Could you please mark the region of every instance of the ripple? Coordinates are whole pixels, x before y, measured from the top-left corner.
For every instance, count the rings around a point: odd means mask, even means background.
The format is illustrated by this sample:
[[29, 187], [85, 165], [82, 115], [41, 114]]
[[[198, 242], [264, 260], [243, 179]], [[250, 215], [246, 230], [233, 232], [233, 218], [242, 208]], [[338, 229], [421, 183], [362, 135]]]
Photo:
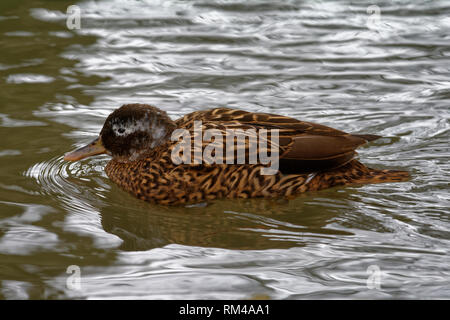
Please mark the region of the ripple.
[[100, 158], [94, 159], [90, 159], [86, 162], [70, 162], [64, 161], [62, 155], [43, 162], [36, 163], [23, 174], [26, 176], [35, 179], [39, 185], [41, 194], [56, 197], [60, 200], [64, 207], [71, 212], [84, 213], [91, 213], [95, 207], [101, 207], [103, 203], [101, 199], [104, 198], [104, 193], [109, 190], [110, 186], [100, 180], [106, 177], [103, 171], [104, 164], [104, 160]]
[[6, 80], [9, 83], [17, 84], [26, 83], [49, 83], [54, 81], [55, 79], [52, 77], [36, 74], [12, 74], [14, 75], [9, 75]]
[[53, 158], [48, 161], [37, 163], [28, 169], [23, 175], [34, 179], [40, 186], [39, 192], [44, 196], [49, 196], [59, 199], [60, 206], [70, 214], [66, 217], [62, 226], [65, 231], [74, 232], [80, 235], [86, 235], [93, 238], [96, 247], [101, 248], [117, 247], [122, 241], [115, 236], [104, 231], [99, 218], [99, 209], [106, 205], [103, 200], [106, 192], [110, 189], [109, 185], [103, 181], [106, 177], [103, 171], [104, 161], [101, 157], [96, 159], [90, 159], [84, 162], [65, 162], [61, 156]]
[[[369, 28], [367, 8], [373, 3], [349, 1], [291, 1], [282, 4], [269, 1], [135, 1], [81, 1], [82, 29], [67, 31], [64, 8], [38, 2], [25, 14], [0, 18], [6, 24], [9, 18], [27, 22], [18, 30], [7, 29], [5, 36], [12, 52], [0, 66], [5, 103], [0, 119], [0, 129], [21, 128], [13, 135], [6, 134], [0, 157], [7, 177], [11, 178], [16, 170], [24, 179], [5, 179], [0, 185], [5, 197], [18, 194], [18, 198], [1, 200], [0, 250], [6, 257], [2, 268], [11, 279], [1, 282], [4, 297], [33, 298], [32, 293], [39, 297], [83, 298], [245, 299], [259, 294], [277, 299], [332, 298], [448, 298], [450, 228], [448, 182], [450, 178], [449, 55], [449, 1], [385, 1], [378, 3], [381, 13], [380, 22]], [[373, 167], [409, 170], [413, 178], [408, 182], [331, 189], [304, 195], [292, 201], [218, 201], [207, 205], [182, 208], [156, 206], [137, 200], [109, 182], [103, 171], [106, 156], [69, 164], [52, 152], [63, 153], [74, 140], [77, 146], [97, 135], [106, 116], [119, 105], [132, 102], [154, 104], [176, 118], [189, 112], [222, 105], [252, 111], [278, 113], [327, 125], [350, 132], [379, 134], [385, 137], [358, 150], [362, 161]], [[82, 266], [83, 291], [74, 293], [66, 288], [68, 262]], [[381, 291], [367, 288], [368, 267], [379, 266], [381, 273]], [[51, 62], [33, 55], [45, 45], [58, 56]], [[23, 147], [33, 135], [42, 132], [44, 136]], [[35, 276], [23, 282], [23, 274]], [[21, 106], [30, 99], [29, 110]]]
[[0, 125], [2, 127], [19, 127], [40, 126], [46, 126], [46, 123], [40, 121], [28, 120], [23, 120], [13, 119], [6, 114], [4, 114], [0, 113], [0, 118], [2, 121]]
[[3, 235], [0, 240], [0, 254], [21, 255], [29, 255], [37, 250], [42, 251], [55, 251], [59, 243], [59, 240], [57, 235], [43, 228], [30, 225], [24, 226], [16, 226], [12, 227], [7, 231]]
[[57, 194], [66, 195], [68, 193], [73, 196], [77, 196], [82, 195], [84, 190], [80, 190], [80, 181], [88, 182], [92, 180], [92, 176], [99, 175], [104, 175], [102, 167], [104, 163], [104, 159], [90, 159], [89, 163], [77, 162], [68, 162], [63, 160], [63, 156], [59, 156], [43, 162], [36, 163], [25, 172], [25, 176], [35, 179], [41, 187], [41, 192], [44, 194]]
[[0, 157], [9, 156], [13, 156], [20, 155], [23, 153], [19, 150], [1, 150], [0, 153]]

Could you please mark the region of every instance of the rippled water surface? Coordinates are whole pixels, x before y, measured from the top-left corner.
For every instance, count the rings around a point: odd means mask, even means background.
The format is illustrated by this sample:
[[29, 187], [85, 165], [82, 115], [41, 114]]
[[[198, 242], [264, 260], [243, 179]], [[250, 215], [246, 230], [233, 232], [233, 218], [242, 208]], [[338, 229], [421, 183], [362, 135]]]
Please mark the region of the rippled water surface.
[[[450, 298], [449, 138], [450, 134], [450, 4], [446, 1], [242, 1], [88, 1], [82, 2], [33, 0], [29, 1], [2, 0], [0, 6], [0, 298], [61, 298], [242, 299], [262, 297], [273, 299], [333, 298]], [[163, 207], [137, 200], [110, 182], [103, 171], [109, 157], [104, 156], [70, 164], [62, 160], [63, 153], [87, 142], [97, 134], [109, 112], [125, 103], [149, 103], [166, 110], [173, 119], [191, 111], [220, 106], [238, 107], [246, 110], [277, 113], [327, 125], [350, 132], [379, 134], [385, 137], [359, 150], [363, 162], [377, 168], [393, 168], [411, 171], [412, 178], [409, 182], [336, 188], [303, 195], [292, 201], [242, 200], [238, 201], [220, 200], [205, 206]], [[66, 9], [74, 3], [81, 8], [81, 30], [69, 30], [66, 25]], [[81, 268], [81, 291], [74, 287], [67, 269], [71, 264]]]

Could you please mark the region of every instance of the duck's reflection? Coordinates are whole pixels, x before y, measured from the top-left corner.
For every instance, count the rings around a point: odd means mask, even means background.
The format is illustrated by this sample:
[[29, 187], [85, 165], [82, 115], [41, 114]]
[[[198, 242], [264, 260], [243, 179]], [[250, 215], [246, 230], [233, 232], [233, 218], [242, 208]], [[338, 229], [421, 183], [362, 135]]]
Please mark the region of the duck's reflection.
[[327, 227], [329, 221], [341, 213], [340, 208], [346, 206], [345, 199], [326, 199], [335, 203], [332, 207], [328, 203], [320, 204], [326, 197], [337, 193], [332, 190], [326, 195], [322, 192], [304, 196], [289, 201], [285, 200], [269, 200], [261, 199], [239, 200], [221, 200], [206, 204], [197, 205], [190, 207], [168, 207], [150, 204], [136, 199], [120, 190], [114, 188], [108, 196], [108, 202], [112, 205], [102, 208], [102, 224], [105, 230], [123, 239], [122, 250], [145, 250], [173, 243], [192, 246], [215, 247], [233, 249], [252, 250], [274, 248], [287, 248], [295, 246], [301, 246], [318, 237], [330, 237], [346, 235], [350, 233]]

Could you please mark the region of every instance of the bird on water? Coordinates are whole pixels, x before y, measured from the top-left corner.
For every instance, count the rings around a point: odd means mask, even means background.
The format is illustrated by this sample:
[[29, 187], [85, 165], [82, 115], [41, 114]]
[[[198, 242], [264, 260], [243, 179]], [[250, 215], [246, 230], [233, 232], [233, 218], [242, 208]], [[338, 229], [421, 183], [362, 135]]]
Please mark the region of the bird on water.
[[[176, 120], [171, 120], [165, 112], [153, 106], [141, 104], [127, 104], [117, 109], [108, 116], [98, 138], [87, 145], [66, 154], [64, 160], [76, 161], [87, 157], [105, 153], [112, 157], [105, 169], [107, 176], [122, 188], [140, 199], [155, 203], [167, 205], [189, 204], [224, 198], [291, 198], [308, 191], [315, 191], [337, 186], [406, 181], [410, 177], [406, 171], [372, 169], [364, 165], [356, 159], [356, 148], [378, 138], [378, 135], [350, 134], [333, 128], [280, 115], [250, 112], [228, 108], [218, 108], [190, 113]], [[195, 148], [184, 153], [174, 161], [174, 155], [179, 148], [182, 135], [173, 136], [177, 130], [189, 133], [194, 141], [199, 130], [214, 132], [214, 139], [201, 139], [197, 152], [214, 151], [209, 153], [216, 161], [182, 161], [195, 159]], [[252, 161], [263, 151], [269, 153], [276, 149], [277, 167], [269, 174], [263, 172], [272, 164]], [[235, 151], [218, 153], [230, 146], [226, 139], [237, 130], [242, 130], [248, 137], [238, 145], [238, 136], [231, 136]], [[241, 151], [245, 158], [243, 162], [232, 158]], [[264, 144], [252, 144], [251, 138], [259, 139], [264, 138]], [[266, 130], [266, 136], [258, 135], [260, 130]], [[221, 133], [225, 139], [217, 139]]]

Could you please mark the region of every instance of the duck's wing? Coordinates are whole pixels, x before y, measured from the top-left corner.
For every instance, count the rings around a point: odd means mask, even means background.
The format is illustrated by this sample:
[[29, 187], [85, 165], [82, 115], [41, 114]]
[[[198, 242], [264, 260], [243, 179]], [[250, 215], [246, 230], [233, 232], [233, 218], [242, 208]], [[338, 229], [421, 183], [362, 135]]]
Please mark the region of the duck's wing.
[[177, 121], [177, 125], [183, 126], [191, 124], [195, 121], [201, 121], [207, 128], [212, 126], [222, 129], [242, 129], [246, 130], [250, 128], [257, 129], [278, 130], [279, 136], [279, 145], [280, 171], [287, 173], [292, 173], [324, 170], [338, 167], [347, 163], [355, 157], [355, 148], [380, 137], [375, 135], [360, 135], [350, 134], [327, 126], [299, 120], [285, 116], [272, 114], [247, 112], [242, 110], [226, 108], [218, 108], [204, 111], [198, 111], [187, 115]]

